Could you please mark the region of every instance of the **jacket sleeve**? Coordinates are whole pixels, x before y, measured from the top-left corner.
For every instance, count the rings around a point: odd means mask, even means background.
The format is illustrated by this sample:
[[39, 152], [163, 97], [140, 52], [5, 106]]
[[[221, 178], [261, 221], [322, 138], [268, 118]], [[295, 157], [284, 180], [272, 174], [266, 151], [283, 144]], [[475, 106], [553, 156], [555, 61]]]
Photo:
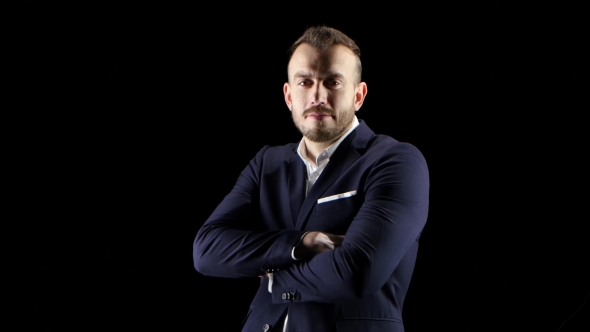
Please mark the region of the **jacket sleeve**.
[[298, 301], [331, 303], [358, 299], [373, 295], [384, 285], [401, 262], [403, 257], [420, 235], [427, 220], [429, 197], [429, 175], [426, 162], [422, 154], [414, 146], [403, 143], [399, 152], [386, 153], [372, 166], [365, 184], [365, 200], [346, 232], [342, 245], [334, 250], [328, 251], [274, 273], [272, 295], [274, 303], [284, 303], [283, 292], [296, 292]]
[[262, 222], [258, 216], [256, 202], [259, 191], [260, 172], [264, 154], [268, 146], [261, 149], [240, 174], [236, 183], [230, 192], [215, 209], [199, 230], [193, 243], [193, 259], [195, 269], [200, 273], [208, 276], [232, 278], [247, 277], [255, 277], [262, 274], [263, 270], [270, 268], [282, 267], [294, 263], [291, 254], [292, 247], [297, 243], [304, 232], [295, 230], [274, 230], [270, 231], [262, 226]]

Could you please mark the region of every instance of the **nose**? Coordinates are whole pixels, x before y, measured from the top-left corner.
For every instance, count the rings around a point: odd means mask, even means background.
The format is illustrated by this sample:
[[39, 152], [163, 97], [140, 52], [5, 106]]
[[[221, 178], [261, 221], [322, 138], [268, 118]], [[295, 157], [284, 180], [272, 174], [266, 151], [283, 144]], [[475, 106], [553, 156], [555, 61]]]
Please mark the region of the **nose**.
[[323, 84], [319, 83], [314, 86], [314, 87], [311, 92], [311, 106], [314, 106], [323, 105], [327, 104], [328, 90]]

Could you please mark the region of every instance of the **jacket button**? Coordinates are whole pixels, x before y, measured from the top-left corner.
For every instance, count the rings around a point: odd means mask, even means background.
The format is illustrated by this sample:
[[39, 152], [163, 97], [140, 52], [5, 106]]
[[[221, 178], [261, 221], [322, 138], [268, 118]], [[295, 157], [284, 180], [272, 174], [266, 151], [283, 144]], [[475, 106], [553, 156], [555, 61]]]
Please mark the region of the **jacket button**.
[[285, 300], [289, 300], [290, 298], [290, 294], [285, 292], [286, 293], [282, 293], [282, 299]]
[[301, 298], [300, 293], [295, 293], [293, 296], [293, 297], [295, 300], [299, 300]]
[[266, 332], [270, 330], [270, 325], [268, 324], [264, 324], [263, 328], [263, 332]]

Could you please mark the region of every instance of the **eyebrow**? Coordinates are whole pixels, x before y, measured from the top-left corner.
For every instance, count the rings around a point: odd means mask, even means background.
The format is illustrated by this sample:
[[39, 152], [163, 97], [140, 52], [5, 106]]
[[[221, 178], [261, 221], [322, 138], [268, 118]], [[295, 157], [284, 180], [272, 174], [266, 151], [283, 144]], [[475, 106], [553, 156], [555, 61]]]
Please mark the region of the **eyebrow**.
[[294, 78], [308, 78], [314, 76], [311, 73], [302, 71], [299, 71], [294, 74]]
[[[315, 76], [311, 74], [311, 73], [303, 71], [299, 71], [294, 74], [294, 78], [309, 78]], [[325, 77], [326, 78], [344, 78], [344, 74], [343, 76], [341, 73], [334, 71], [329, 71]]]

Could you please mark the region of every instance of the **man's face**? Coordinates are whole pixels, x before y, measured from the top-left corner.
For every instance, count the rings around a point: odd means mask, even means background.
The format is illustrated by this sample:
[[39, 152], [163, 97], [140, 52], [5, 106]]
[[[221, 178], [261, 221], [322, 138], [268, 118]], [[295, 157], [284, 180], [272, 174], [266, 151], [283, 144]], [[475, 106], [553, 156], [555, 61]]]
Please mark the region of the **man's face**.
[[353, 121], [355, 112], [361, 107], [367, 91], [365, 82], [355, 84], [355, 78], [357, 74], [357, 58], [350, 49], [342, 45], [335, 45], [324, 51], [314, 48], [307, 44], [302, 44], [294, 51], [288, 66], [288, 72], [289, 82], [284, 84], [284, 90], [285, 100], [292, 113], [292, 117], [296, 126], [307, 139], [316, 142], [328, 142], [333, 141], [343, 134], [350, 126]]

